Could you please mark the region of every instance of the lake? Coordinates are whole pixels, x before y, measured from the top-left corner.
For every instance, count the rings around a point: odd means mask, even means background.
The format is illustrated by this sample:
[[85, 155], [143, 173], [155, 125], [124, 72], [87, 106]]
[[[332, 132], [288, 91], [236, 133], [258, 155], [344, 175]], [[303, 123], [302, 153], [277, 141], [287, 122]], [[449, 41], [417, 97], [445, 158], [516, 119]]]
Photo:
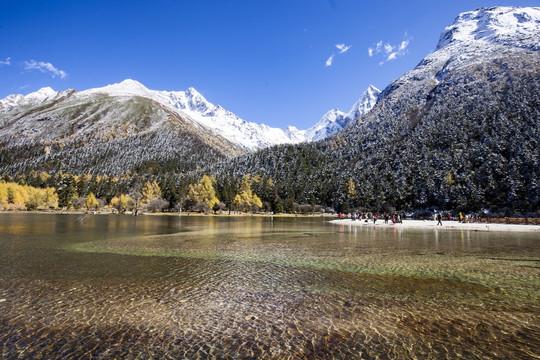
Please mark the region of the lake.
[[331, 224], [324, 218], [262, 217], [73, 215], [45, 214], [0, 214], [0, 357], [4, 359], [77, 359], [83, 358], [164, 359], [301, 359], [536, 358], [540, 352], [540, 239], [537, 233], [496, 233], [475, 231], [408, 229], [390, 226], [353, 227]]

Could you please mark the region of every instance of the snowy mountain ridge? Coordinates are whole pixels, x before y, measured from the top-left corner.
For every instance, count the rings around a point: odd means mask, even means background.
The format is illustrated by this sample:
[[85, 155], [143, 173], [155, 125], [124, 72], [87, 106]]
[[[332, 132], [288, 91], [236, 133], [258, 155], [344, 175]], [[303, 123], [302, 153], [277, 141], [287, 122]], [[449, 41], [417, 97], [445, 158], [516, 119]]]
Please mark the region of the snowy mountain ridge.
[[110, 96], [141, 96], [152, 100], [178, 113], [187, 115], [194, 120], [233, 142], [241, 145], [248, 150], [252, 150], [277, 144], [292, 142], [283, 130], [265, 125], [245, 121], [226, 109], [208, 102], [202, 95], [193, 88], [183, 91], [160, 91], [150, 90], [135, 80], [128, 79], [118, 83], [100, 88], [85, 90], [76, 95], [82, 97], [100, 93], [104, 93]]
[[5, 98], [0, 100], [0, 111], [8, 111], [16, 107], [21, 106], [36, 106], [46, 102], [54, 99], [60, 92], [55, 92], [52, 88], [48, 87], [44, 87], [35, 92], [29, 94], [25, 96], [20, 94], [15, 94], [9, 95]]
[[344, 128], [355, 121], [368, 112], [374, 107], [379, 97], [381, 91], [372, 85], [370, 85], [367, 90], [363, 93], [359, 99], [351, 108], [348, 113], [344, 113], [338, 109], [333, 109], [329, 111], [314, 125], [305, 131], [305, 138], [311, 141], [316, 141], [324, 138]]
[[462, 13], [455, 19], [454, 23], [446, 28], [441, 35], [436, 50], [440, 49], [451, 44], [472, 42], [477, 41], [522, 48], [527, 48], [533, 50], [540, 50], [540, 42], [538, 36], [540, 25], [540, 7], [528, 7], [524, 8], [518, 7], [499, 6], [499, 7], [482, 8], [472, 11]]
[[0, 101], [0, 111], [9, 111], [19, 106], [38, 106], [56, 100], [72, 92], [74, 99], [83, 100], [99, 94], [128, 99], [135, 96], [146, 98], [151, 100], [182, 116], [186, 115], [190, 118], [210, 129], [232, 142], [240, 145], [247, 150], [252, 151], [274, 145], [289, 143], [296, 143], [319, 140], [344, 127], [358, 116], [369, 110], [374, 104], [379, 91], [372, 86], [367, 90], [346, 115], [340, 112], [339, 119], [325, 116], [313, 126], [306, 130], [299, 130], [292, 125], [284, 129], [274, 128], [267, 125], [246, 121], [220, 106], [208, 102], [201, 94], [191, 87], [185, 91], [158, 91], [149, 89], [139, 82], [131, 79], [127, 79], [122, 82], [99, 88], [90, 89], [78, 92], [71, 90], [56, 93], [51, 87], [46, 87], [25, 96], [21, 95], [10, 95]]

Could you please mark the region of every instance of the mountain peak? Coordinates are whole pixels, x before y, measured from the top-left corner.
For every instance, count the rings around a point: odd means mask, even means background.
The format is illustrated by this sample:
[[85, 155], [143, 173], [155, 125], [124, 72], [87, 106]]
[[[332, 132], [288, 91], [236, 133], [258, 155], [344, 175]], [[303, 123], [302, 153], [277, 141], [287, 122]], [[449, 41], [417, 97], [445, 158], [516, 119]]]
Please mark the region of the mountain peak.
[[30, 102], [42, 102], [48, 99], [52, 99], [56, 96], [57, 92], [50, 87], [43, 87], [37, 91], [29, 94], [24, 97], [25, 101]]
[[356, 103], [351, 108], [348, 113], [344, 113], [338, 109], [333, 109], [329, 111], [314, 125], [305, 131], [305, 136], [307, 141], [314, 141], [322, 139], [333, 133], [342, 129], [372, 109], [378, 99], [381, 91], [372, 85], [370, 85], [362, 94]]
[[39, 94], [48, 95], [48, 96], [56, 94], [56, 91], [54, 90], [50, 87], [45, 87], [41, 88], [37, 91], [31, 94]]
[[371, 110], [377, 101], [381, 91], [374, 86], [370, 85], [367, 90], [363, 93], [359, 99], [352, 107], [346, 115], [346, 116], [352, 120], [356, 120], [361, 116]]
[[147, 88], [141, 83], [135, 80], [131, 79], [126, 79], [122, 81], [123, 82], [107, 86], [111, 89], [113, 89], [123, 91], [136, 93], [149, 91], [148, 90], [148, 88]]
[[119, 85], [130, 86], [144, 86], [141, 83], [136, 80], [134, 80], [129, 78], [120, 82]]
[[104, 93], [113, 96], [141, 96], [145, 97], [148, 96], [150, 90], [138, 81], [130, 79], [126, 79], [119, 83], [112, 84], [104, 87], [91, 89], [83, 91], [79, 94], [82, 96], [89, 95], [97, 93]]
[[18, 94], [13, 94], [6, 97], [0, 100], [0, 111], [7, 111], [16, 107], [24, 104], [31, 105], [36, 105], [50, 100], [56, 97], [57, 92], [50, 87], [44, 87], [34, 92], [30, 93], [25, 96]]
[[446, 28], [441, 35], [439, 42], [436, 49], [438, 50], [453, 43], [457, 43], [477, 41], [483, 41], [496, 44], [526, 48], [538, 51], [540, 48], [540, 11], [540, 7], [518, 7], [501, 6], [497, 7], [483, 8], [472, 11], [462, 13], [455, 19], [454, 23]]
[[203, 95], [198, 92], [195, 88], [191, 87], [190, 87], [184, 92], [186, 97], [194, 107], [203, 107], [204, 109], [208, 109], [209, 107], [213, 107], [214, 105], [210, 106], [210, 104]]
[[367, 90], [366, 91], [366, 92], [373, 93], [380, 93], [380, 90], [371, 84], [370, 84]]
[[190, 87], [186, 90], [186, 94], [193, 97], [199, 97], [197, 96], [203, 97], [195, 88], [191, 87]]

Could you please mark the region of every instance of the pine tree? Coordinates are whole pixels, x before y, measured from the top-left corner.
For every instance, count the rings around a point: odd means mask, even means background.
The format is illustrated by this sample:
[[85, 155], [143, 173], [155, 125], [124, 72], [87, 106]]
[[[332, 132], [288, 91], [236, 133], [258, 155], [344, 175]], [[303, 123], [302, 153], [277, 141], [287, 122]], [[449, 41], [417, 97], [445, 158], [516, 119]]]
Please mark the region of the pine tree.
[[68, 209], [72, 207], [72, 201], [77, 198], [77, 191], [75, 185], [75, 178], [71, 175], [67, 175], [61, 180], [60, 185], [58, 191], [58, 206], [64, 208], [68, 208]]

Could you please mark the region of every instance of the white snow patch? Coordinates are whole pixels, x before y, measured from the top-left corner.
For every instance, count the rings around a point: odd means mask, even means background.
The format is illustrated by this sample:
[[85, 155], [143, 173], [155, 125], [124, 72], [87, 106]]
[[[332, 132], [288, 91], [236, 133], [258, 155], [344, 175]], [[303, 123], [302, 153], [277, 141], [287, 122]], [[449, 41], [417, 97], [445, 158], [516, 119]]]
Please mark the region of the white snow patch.
[[500, 7], [484, 8], [460, 14], [455, 20], [452, 25], [447, 27], [441, 35], [439, 42], [437, 46], [437, 50], [456, 42], [468, 42], [479, 41], [521, 47], [529, 47], [538, 50], [540, 49], [540, 7], [529, 7], [525, 8], [515, 7]]

